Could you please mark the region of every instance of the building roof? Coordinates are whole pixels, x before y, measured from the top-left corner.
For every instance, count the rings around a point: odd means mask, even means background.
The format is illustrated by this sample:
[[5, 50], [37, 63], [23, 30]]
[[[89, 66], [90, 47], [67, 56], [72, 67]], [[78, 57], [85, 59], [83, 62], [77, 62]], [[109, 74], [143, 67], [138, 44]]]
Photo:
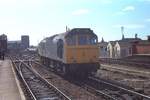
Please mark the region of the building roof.
[[118, 41], [118, 44], [121, 46], [128, 46], [126, 47], [132, 46], [130, 42], [124, 41]]
[[117, 41], [109, 41], [109, 42], [113, 47], [115, 45]]
[[98, 45], [101, 46], [107, 46], [108, 44], [108, 42], [99, 42]]
[[118, 41], [128, 42], [132, 42], [141, 41], [141, 39], [139, 38], [125, 38], [121, 40]]

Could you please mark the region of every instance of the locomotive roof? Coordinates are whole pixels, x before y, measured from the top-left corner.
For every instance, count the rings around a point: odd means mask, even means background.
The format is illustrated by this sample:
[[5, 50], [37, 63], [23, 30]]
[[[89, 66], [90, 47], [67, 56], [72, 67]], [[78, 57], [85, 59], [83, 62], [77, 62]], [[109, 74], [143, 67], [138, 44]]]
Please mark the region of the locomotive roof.
[[68, 32], [67, 31], [68, 35], [73, 34], [79, 33], [80, 34], [91, 34], [95, 35], [93, 31], [94, 30], [92, 30], [89, 28], [75, 28], [73, 29]]
[[64, 39], [64, 38], [73, 34], [79, 33], [80, 34], [91, 34], [97, 37], [95, 33], [93, 32], [94, 31], [89, 28], [74, 28], [74, 29], [66, 31], [66, 32], [54, 35], [50, 37], [48, 37], [41, 41], [41, 42], [45, 42], [48, 38], [49, 41], [49, 39], [54, 41], [54, 42], [58, 40], [59, 39], [65, 40]]
[[97, 35], [93, 32], [94, 31], [89, 28], [74, 28], [74, 29], [66, 31], [66, 32], [58, 34], [57, 37], [59, 38], [63, 38], [63, 39], [67, 36], [78, 33], [79, 34], [91, 34], [96, 36]]

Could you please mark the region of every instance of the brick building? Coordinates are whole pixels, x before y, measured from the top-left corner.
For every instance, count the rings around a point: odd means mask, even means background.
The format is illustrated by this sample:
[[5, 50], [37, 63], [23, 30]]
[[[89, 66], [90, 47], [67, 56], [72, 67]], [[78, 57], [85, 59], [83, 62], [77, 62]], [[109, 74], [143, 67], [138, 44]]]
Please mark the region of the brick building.
[[133, 53], [136, 54], [150, 54], [150, 37], [149, 35], [147, 40], [142, 40], [138, 42], [137, 41], [134, 45], [134, 49], [135, 49], [137, 50]]

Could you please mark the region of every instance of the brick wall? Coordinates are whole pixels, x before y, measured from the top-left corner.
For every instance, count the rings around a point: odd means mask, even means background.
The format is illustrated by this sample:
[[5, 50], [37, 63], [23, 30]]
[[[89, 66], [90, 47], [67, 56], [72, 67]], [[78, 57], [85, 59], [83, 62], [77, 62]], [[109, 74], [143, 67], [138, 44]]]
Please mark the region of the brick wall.
[[137, 54], [150, 54], [150, 45], [138, 45], [136, 46], [137, 52]]

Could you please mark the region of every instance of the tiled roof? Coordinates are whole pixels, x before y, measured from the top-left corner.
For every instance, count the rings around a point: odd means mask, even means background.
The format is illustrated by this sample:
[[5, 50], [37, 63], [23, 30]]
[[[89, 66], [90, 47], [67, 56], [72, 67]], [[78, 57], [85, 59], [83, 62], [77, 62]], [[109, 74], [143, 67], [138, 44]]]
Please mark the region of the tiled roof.
[[141, 40], [140, 38], [125, 38], [123, 39], [118, 41], [130, 42], [142, 41]]
[[118, 44], [121, 46], [131, 46], [131, 43], [127, 41], [118, 41]]
[[99, 42], [98, 45], [101, 46], [107, 46], [108, 44], [108, 42]]

